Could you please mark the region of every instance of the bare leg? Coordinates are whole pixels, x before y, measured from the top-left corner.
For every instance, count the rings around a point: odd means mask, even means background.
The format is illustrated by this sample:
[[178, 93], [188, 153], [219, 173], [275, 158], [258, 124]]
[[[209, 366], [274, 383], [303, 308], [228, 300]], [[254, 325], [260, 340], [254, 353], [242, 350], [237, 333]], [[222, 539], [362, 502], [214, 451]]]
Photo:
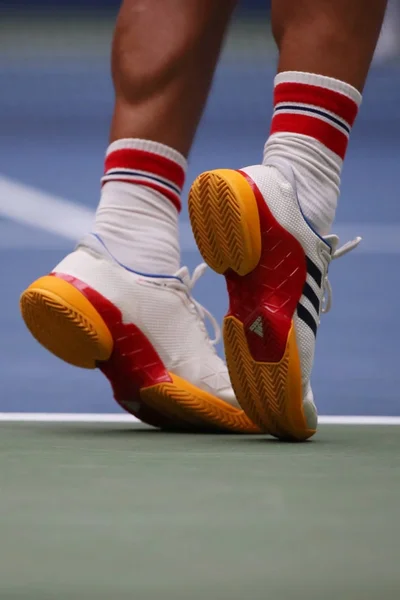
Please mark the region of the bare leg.
[[140, 138], [158, 141], [177, 150], [187, 156], [206, 101], [225, 31], [237, 0], [140, 0], [124, 0], [118, 19], [113, 43], [112, 66], [116, 97], [115, 109], [111, 130], [111, 141], [122, 138]]
[[301, 71], [325, 75], [347, 82], [361, 91], [365, 82], [383, 21], [387, 0], [272, 0], [272, 24], [274, 36], [280, 52], [278, 71]]
[[264, 155], [264, 164], [278, 160], [288, 162], [295, 173], [299, 198], [306, 217], [320, 233], [325, 234], [330, 230], [335, 214], [340, 185], [340, 176], [351, 130], [361, 101], [361, 95], [373, 56], [385, 12], [386, 0], [286, 0], [272, 0], [272, 22], [274, 35], [279, 49], [278, 75], [275, 82], [274, 102], [275, 106], [271, 129], [271, 135], [267, 142]]
[[174, 273], [180, 266], [178, 231], [178, 216], [181, 204], [180, 197], [186, 170], [186, 162], [208, 94], [224, 37], [236, 0], [124, 0], [116, 25], [112, 54], [112, 72], [115, 90], [115, 106], [106, 161], [101, 201], [96, 216], [95, 232], [100, 236], [108, 248], [123, 264], [141, 272]]

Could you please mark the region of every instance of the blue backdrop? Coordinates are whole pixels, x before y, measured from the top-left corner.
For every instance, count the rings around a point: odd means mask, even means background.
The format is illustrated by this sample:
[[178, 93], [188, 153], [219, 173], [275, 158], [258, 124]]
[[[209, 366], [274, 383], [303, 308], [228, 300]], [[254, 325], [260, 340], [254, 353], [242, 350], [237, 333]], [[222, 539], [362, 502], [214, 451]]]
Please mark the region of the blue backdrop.
[[[18, 10], [23, 7], [32, 8], [47, 8], [53, 11], [58, 8], [100, 9], [116, 9], [120, 4], [120, 0], [13, 0], [12, 5], [9, 0], [0, 0], [0, 6], [8, 9], [9, 10]], [[239, 7], [242, 10], [263, 10], [266, 6], [270, 4], [269, 0], [240, 0]]]

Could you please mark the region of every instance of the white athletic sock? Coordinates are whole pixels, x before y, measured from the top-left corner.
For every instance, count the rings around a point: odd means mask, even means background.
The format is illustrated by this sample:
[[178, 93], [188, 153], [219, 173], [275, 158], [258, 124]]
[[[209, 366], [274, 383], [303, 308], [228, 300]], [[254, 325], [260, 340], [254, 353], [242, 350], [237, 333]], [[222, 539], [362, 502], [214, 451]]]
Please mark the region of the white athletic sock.
[[180, 256], [178, 222], [179, 213], [181, 208], [180, 197], [184, 181], [187, 163], [185, 158], [177, 151], [167, 146], [153, 141], [137, 139], [121, 139], [111, 144], [106, 152], [105, 169], [101, 198], [96, 215], [94, 233], [100, 238], [108, 250], [120, 263], [138, 272], [169, 275], [174, 273], [180, 268]]
[[282, 72], [276, 76], [274, 92], [274, 111], [269, 138], [265, 144], [263, 164], [284, 162], [290, 165], [295, 176], [299, 201], [304, 214], [314, 228], [322, 235], [328, 234], [334, 219], [339, 192], [341, 171], [351, 128], [355, 120], [361, 100], [361, 94], [352, 86], [344, 82], [325, 76], [300, 72]]

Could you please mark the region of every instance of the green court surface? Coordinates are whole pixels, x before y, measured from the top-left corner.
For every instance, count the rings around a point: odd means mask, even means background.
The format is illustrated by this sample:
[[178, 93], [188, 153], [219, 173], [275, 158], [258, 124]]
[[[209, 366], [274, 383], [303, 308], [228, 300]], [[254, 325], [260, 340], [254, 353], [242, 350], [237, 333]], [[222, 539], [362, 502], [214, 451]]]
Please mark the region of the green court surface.
[[322, 426], [316, 441], [303, 444], [284, 444], [267, 438], [206, 435], [165, 434], [136, 425], [0, 423], [0, 599], [43, 600], [191, 600], [265, 600], [353, 600], [400, 599], [400, 426]]

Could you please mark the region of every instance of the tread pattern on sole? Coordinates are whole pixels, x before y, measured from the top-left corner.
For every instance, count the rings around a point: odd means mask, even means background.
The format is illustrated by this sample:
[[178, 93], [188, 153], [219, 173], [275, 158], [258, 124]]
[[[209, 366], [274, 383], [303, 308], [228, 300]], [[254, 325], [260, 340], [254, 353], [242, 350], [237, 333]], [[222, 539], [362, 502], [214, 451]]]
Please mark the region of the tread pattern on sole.
[[141, 390], [141, 395], [148, 404], [163, 412], [167, 406], [169, 411], [173, 406], [175, 416], [201, 429], [213, 431], [219, 431], [223, 430], [240, 433], [260, 433], [260, 429], [252, 423], [243, 410], [232, 407], [228, 407], [220, 400], [196, 388], [176, 375], [171, 374], [172, 383], [163, 383]]
[[[257, 206], [251, 187], [242, 175], [234, 171], [220, 170], [203, 173], [197, 178], [191, 188], [189, 196], [189, 212], [194, 234], [199, 250], [207, 264], [215, 271], [221, 274], [230, 268], [242, 275], [251, 271], [257, 264], [260, 258], [261, 246]], [[249, 218], [242, 218], [245, 213], [250, 213]]]
[[287, 348], [283, 359], [278, 363], [261, 363], [254, 360], [249, 351], [243, 325], [233, 317], [226, 317], [224, 323], [224, 338], [227, 361], [233, 387], [242, 407], [249, 416], [262, 430], [281, 439], [302, 441], [312, 436], [316, 432], [307, 428], [301, 406], [298, 399], [302, 389], [298, 389], [301, 378], [298, 371], [300, 367], [297, 352], [294, 328], [289, 336]]
[[92, 320], [84, 315], [81, 311], [77, 310], [63, 299], [48, 291], [39, 289], [28, 289], [23, 294], [20, 301], [22, 315], [28, 328], [37, 341], [51, 352], [69, 364], [83, 368], [94, 369], [99, 361], [104, 361], [108, 359], [112, 350], [112, 343], [111, 336], [105, 340]]

